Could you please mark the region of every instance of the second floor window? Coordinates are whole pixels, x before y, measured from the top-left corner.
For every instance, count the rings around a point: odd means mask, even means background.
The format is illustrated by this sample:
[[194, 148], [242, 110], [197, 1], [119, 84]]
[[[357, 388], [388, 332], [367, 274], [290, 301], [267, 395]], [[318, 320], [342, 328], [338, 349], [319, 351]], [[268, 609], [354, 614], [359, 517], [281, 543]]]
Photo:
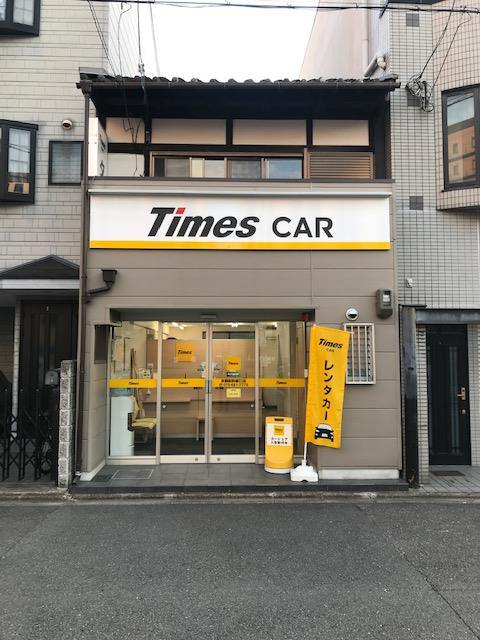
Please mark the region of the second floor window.
[[0, 0], [0, 37], [2, 34], [15, 35], [39, 35], [40, 4], [40, 0]]
[[444, 172], [446, 188], [458, 188], [476, 186], [480, 186], [479, 164], [477, 158], [479, 151], [478, 137], [479, 133], [479, 88], [445, 93], [443, 97], [444, 121]]
[[241, 157], [174, 157], [154, 156], [154, 175], [158, 177], [175, 178], [223, 178], [255, 180], [260, 179], [277, 179], [281, 180], [298, 179], [303, 178], [303, 162], [302, 158]]
[[25, 202], [33, 202], [34, 196], [35, 152], [36, 126], [17, 122], [0, 120], [0, 200], [4, 201]]
[[80, 185], [82, 174], [82, 151], [83, 145], [81, 141], [50, 141], [49, 156], [49, 185]]

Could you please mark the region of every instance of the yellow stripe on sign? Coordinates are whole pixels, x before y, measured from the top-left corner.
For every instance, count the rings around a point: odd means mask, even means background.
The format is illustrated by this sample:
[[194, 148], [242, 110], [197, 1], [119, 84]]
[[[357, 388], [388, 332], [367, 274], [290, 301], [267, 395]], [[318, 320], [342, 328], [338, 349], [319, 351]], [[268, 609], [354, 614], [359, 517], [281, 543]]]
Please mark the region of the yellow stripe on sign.
[[260, 387], [265, 388], [283, 388], [287, 387], [294, 388], [301, 388], [305, 387], [305, 380], [302, 378], [260, 378]]
[[205, 388], [205, 379], [201, 378], [177, 378], [171, 379], [163, 378], [161, 384], [162, 388]]
[[195, 249], [202, 250], [206, 249], [231, 250], [353, 250], [390, 250], [390, 242], [214, 242], [156, 241], [128, 240], [91, 240], [89, 245], [90, 249]]
[[244, 388], [255, 387], [255, 378], [213, 378], [213, 388]]
[[157, 379], [109, 379], [109, 388], [155, 388], [157, 385]]

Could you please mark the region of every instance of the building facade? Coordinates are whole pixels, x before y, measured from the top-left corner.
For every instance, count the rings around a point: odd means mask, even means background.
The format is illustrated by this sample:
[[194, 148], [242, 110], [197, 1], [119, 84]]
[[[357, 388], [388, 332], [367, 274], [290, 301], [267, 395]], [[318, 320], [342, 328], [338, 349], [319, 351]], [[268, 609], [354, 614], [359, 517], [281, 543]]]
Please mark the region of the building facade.
[[136, 8], [128, 4], [92, 4], [73, 0], [0, 0], [0, 61], [2, 81], [0, 87], [0, 388], [13, 388], [13, 414], [17, 412], [19, 394], [30, 407], [37, 391], [43, 389], [46, 370], [60, 366], [62, 360], [76, 358], [78, 297], [78, 265], [80, 254], [80, 225], [84, 105], [76, 87], [79, 67], [107, 68], [114, 73], [138, 73], [138, 40]]
[[[84, 216], [84, 248], [81, 284], [82, 367], [77, 466], [83, 480], [92, 479], [105, 464], [137, 464], [263, 462], [265, 417], [281, 415], [293, 417], [296, 454], [302, 453], [309, 330], [313, 322], [349, 330], [351, 335], [342, 446], [337, 450], [313, 446], [308, 454], [324, 478], [398, 478], [402, 468], [398, 350], [398, 316], [393, 304], [396, 289], [393, 190], [389, 172], [386, 103], [397, 83], [378, 81], [228, 83], [134, 78], [117, 79], [84, 72], [79, 83], [87, 104], [94, 105], [96, 116], [88, 121], [89, 163]], [[119, 126], [125, 99], [134, 140]]]
[[[480, 465], [479, 363], [478, 340], [480, 295], [478, 225], [480, 205], [478, 148], [478, 87], [480, 79], [479, 17], [467, 11], [472, 2], [466, 2], [467, 13], [457, 13], [448, 2], [429, 2], [410, 10], [391, 2], [393, 9], [334, 12], [318, 11], [300, 76], [308, 78], [326, 74], [353, 77], [397, 77], [403, 87], [392, 95], [390, 100], [392, 174], [395, 181], [398, 301], [405, 319], [403, 342], [404, 435], [410, 479], [427, 482], [430, 464]], [[344, 43], [347, 39], [357, 52], [352, 56], [344, 56]], [[355, 37], [350, 37], [355, 23]]]

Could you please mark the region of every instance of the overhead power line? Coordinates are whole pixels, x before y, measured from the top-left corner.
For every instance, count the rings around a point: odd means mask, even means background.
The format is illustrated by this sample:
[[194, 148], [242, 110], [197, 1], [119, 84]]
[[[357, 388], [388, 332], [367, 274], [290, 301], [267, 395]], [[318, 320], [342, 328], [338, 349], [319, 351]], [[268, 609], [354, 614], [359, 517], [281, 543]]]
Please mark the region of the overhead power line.
[[[430, 13], [439, 13], [480, 14], [480, 7], [472, 7], [462, 6], [454, 8], [444, 6], [440, 7], [432, 5], [390, 4], [385, 3], [372, 5], [360, 2], [354, 2], [338, 4], [299, 4], [271, 4], [254, 2], [250, 3], [226, 0], [208, 0], [129, 0], [132, 4], [145, 5], [165, 6], [183, 8], [238, 8], [272, 10], [313, 10], [317, 11], [346, 10], [353, 10], [358, 9], [380, 11], [402, 11]], [[84, 1], [102, 3], [120, 3], [126, 0], [82, 0]]]

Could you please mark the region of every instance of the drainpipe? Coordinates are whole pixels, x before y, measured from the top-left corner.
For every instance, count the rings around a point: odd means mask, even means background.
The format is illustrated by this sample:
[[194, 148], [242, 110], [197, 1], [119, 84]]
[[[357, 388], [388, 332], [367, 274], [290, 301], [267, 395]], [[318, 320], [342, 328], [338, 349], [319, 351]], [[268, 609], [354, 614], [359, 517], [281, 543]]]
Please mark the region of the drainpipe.
[[105, 286], [89, 290], [87, 293], [88, 297], [101, 293], [110, 291], [116, 279], [117, 271], [116, 269], [102, 269], [102, 273], [103, 281], [105, 282]]
[[81, 223], [80, 227], [81, 239], [81, 247], [79, 271], [79, 311], [77, 355], [76, 399], [75, 438], [75, 464], [71, 466], [77, 473], [81, 471], [82, 461], [83, 417], [84, 409], [83, 404], [84, 398], [85, 361], [86, 325], [87, 277], [88, 237], [89, 211], [88, 180], [89, 173], [88, 158], [90, 99], [90, 91], [84, 87], [84, 142]]
[[405, 478], [411, 487], [419, 487], [418, 422], [417, 373], [416, 342], [416, 310], [414, 306], [400, 305], [400, 311], [401, 333], [402, 337], [401, 352], [401, 364], [403, 371], [403, 394], [404, 428], [404, 468]]
[[364, 8], [363, 13], [364, 31], [362, 41], [362, 67], [365, 68], [368, 63], [369, 57], [369, 11]]

